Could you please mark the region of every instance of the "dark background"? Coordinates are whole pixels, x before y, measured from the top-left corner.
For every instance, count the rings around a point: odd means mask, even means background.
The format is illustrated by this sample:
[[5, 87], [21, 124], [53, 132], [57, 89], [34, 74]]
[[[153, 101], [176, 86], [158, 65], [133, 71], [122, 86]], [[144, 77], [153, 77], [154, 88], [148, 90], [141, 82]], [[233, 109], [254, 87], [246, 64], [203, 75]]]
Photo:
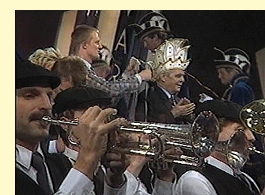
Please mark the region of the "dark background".
[[205, 11], [184, 11], [163, 11], [162, 13], [166, 16], [170, 23], [173, 34], [179, 37], [189, 38], [192, 46], [192, 63], [187, 70], [197, 77], [204, 84], [208, 86], [221, 95], [225, 88], [220, 82], [217, 77], [217, 73], [213, 63], [214, 52], [213, 48], [216, 47], [222, 50], [234, 47], [243, 49], [245, 51], [249, 54], [252, 63], [250, 83], [254, 91], [257, 98], [262, 98], [262, 94], [258, 72], [255, 59], [255, 52], [265, 47], [265, 11], [249, 11], [245, 10], [241, 11], [211, 11], [213, 10]]
[[[213, 63], [213, 48], [217, 47], [223, 50], [233, 47], [241, 48], [249, 54], [252, 62], [251, 77], [250, 83], [254, 91], [257, 98], [262, 98], [261, 88], [254, 53], [265, 47], [265, 11], [230, 11], [196, 10], [192, 11], [186, 10], [167, 10], [161, 12], [166, 16], [169, 21], [173, 34], [178, 37], [188, 38], [192, 46], [192, 62], [187, 71], [195, 76], [205, 85], [213, 89], [220, 95], [223, 93], [224, 89], [217, 77], [217, 73]], [[53, 46], [57, 35], [57, 30], [61, 20], [62, 14], [65, 10], [39, 10], [35, 11], [29, 10], [16, 10], [15, 15], [15, 27], [16, 51], [24, 60], [38, 48], [43, 48]]]

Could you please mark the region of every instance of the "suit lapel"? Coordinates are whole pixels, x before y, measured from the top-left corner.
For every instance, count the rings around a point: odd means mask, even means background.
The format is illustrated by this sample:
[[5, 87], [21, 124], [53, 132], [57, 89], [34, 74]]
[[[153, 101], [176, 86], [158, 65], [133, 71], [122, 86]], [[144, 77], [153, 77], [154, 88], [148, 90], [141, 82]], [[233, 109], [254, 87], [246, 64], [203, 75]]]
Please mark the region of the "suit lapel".
[[19, 169], [17, 168], [15, 168], [15, 194], [18, 195], [45, 195], [44, 191], [41, 189], [39, 185], [32, 180], [29, 176]]
[[159, 105], [159, 106], [167, 108], [165, 109], [167, 110], [171, 110], [172, 108], [171, 102], [170, 101], [167, 96], [163, 91], [161, 88], [156, 85], [155, 85], [154, 89], [157, 94], [156, 96], [155, 94], [156, 98], [160, 99], [161, 102], [165, 102], [161, 105]]

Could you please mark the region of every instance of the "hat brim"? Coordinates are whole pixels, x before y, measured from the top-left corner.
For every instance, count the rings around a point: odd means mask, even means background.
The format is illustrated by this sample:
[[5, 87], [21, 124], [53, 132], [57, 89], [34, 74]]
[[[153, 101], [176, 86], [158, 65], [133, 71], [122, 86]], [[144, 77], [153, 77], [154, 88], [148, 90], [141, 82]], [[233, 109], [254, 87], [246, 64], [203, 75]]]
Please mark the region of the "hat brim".
[[111, 99], [109, 98], [100, 98], [96, 100], [90, 100], [79, 102], [78, 101], [72, 102], [69, 103], [69, 102], [57, 104], [56, 103], [53, 107], [53, 109], [55, 113], [62, 113], [66, 111], [67, 110], [71, 110], [71, 109], [75, 110], [82, 109], [86, 109], [93, 106], [97, 105], [103, 107], [105, 106], [106, 107], [110, 105], [111, 103]]
[[48, 70], [41, 66], [36, 65], [27, 60], [27, 61], [20, 62], [16, 62], [15, 70], [15, 74], [16, 78], [15, 85], [16, 89], [18, 89], [26, 87], [34, 87], [38, 86], [43, 87], [49, 87], [53, 89], [59, 86], [60, 84], [60, 78], [55, 74], [57, 73]]
[[216, 116], [218, 118], [225, 118], [232, 121], [240, 121], [240, 112], [242, 108], [242, 106], [236, 103], [230, 101], [214, 99], [215, 100], [209, 100], [199, 104], [195, 110], [196, 115], [203, 111], [209, 111], [213, 112]]
[[214, 60], [215, 65], [217, 69], [222, 68], [232, 68], [236, 69], [240, 71], [242, 71], [238, 65], [232, 62], [224, 60]]
[[15, 84], [16, 89], [18, 89], [26, 87], [51, 87], [49, 88], [53, 89], [57, 88], [60, 84], [60, 79], [58, 77], [54, 76], [40, 76], [38, 77], [34, 77], [20, 78], [16, 79], [16, 84]]
[[97, 105], [101, 107], [105, 107], [110, 105], [111, 103], [111, 99], [109, 95], [105, 92], [95, 88], [87, 87], [74, 87], [67, 89], [57, 94], [57, 95], [54, 100], [55, 104], [53, 106], [53, 111], [56, 113], [61, 113], [67, 110], [76, 109], [86, 109], [89, 107]]

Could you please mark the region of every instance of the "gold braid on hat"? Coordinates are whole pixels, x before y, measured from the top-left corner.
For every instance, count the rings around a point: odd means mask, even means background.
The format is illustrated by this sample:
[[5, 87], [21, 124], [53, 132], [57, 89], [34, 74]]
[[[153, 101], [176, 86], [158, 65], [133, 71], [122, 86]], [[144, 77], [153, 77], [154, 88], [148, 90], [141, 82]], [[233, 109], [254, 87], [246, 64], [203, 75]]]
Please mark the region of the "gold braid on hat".
[[179, 38], [175, 38], [173, 39], [167, 40], [158, 47], [155, 52], [153, 60], [151, 64], [151, 66], [153, 73], [153, 80], [157, 80], [161, 74], [173, 69], [180, 69], [185, 70], [188, 66], [190, 62], [190, 59], [187, 59], [188, 55], [188, 50], [190, 46], [191, 45], [187, 45], [189, 41], [188, 40], [188, 39]]

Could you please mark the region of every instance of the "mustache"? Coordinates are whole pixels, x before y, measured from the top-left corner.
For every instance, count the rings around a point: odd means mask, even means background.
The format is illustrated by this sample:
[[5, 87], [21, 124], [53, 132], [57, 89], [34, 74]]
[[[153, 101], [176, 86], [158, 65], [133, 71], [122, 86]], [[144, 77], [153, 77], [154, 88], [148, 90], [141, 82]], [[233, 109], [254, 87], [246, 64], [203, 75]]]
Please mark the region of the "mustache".
[[47, 111], [42, 111], [40, 112], [36, 112], [32, 113], [29, 117], [29, 121], [40, 120], [44, 117], [42, 116], [51, 116], [51, 112]]

